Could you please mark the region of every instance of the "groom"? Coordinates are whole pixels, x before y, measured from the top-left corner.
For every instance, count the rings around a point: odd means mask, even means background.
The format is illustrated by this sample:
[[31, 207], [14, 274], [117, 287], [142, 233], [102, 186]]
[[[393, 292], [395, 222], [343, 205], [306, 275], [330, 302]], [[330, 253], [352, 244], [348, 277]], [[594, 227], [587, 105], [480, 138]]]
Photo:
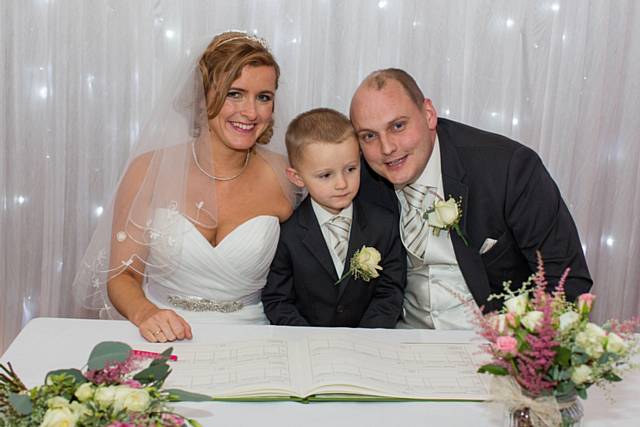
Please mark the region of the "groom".
[[[512, 280], [511, 289], [517, 289], [536, 269], [536, 251], [541, 251], [550, 292], [568, 266], [571, 270], [565, 288], [569, 299], [589, 290], [592, 284], [575, 225], [555, 183], [534, 151], [510, 139], [438, 117], [435, 109], [408, 73], [398, 69], [384, 69], [370, 74], [360, 85], [353, 96], [350, 113], [368, 167], [363, 167], [360, 192], [362, 198], [393, 209], [400, 224], [401, 236], [408, 253], [408, 273], [403, 316], [397, 327], [412, 328], [466, 329], [472, 328], [466, 305], [485, 306], [485, 311], [500, 308], [500, 301], [488, 300], [490, 293], [502, 293], [502, 282]], [[460, 216], [455, 216], [455, 205], [443, 203], [451, 197], [456, 201]], [[423, 219], [424, 212], [429, 212], [429, 220]], [[437, 221], [437, 213], [443, 214]]]

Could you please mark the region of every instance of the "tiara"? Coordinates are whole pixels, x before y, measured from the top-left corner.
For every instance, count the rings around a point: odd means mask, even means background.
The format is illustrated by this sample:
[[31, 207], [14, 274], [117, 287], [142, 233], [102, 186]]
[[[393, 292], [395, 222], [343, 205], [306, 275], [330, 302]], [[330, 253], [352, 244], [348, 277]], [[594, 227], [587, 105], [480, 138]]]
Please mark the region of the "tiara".
[[247, 40], [255, 42], [259, 44], [266, 50], [270, 52], [269, 45], [265, 39], [248, 33], [244, 31], [238, 30], [228, 30], [221, 34], [229, 32], [234, 32], [243, 33], [240, 35], [234, 36], [220, 42], [217, 46], [218, 48], [226, 43], [237, 40]]

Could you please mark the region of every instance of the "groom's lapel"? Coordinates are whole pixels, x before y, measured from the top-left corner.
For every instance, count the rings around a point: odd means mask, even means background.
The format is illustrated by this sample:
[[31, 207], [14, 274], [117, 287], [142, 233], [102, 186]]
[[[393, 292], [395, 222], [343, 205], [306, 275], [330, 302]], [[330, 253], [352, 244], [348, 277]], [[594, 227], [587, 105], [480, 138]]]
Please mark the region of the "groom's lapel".
[[465, 182], [466, 171], [456, 151], [451, 134], [455, 130], [450, 128], [449, 121], [444, 131], [440, 131], [440, 122], [438, 129], [438, 137], [440, 142], [441, 166], [445, 199], [451, 196], [457, 200], [461, 200], [462, 208], [462, 216], [460, 224], [461, 231], [469, 243], [468, 247], [462, 239], [454, 230], [449, 231], [457, 261], [467, 285], [476, 301], [486, 301], [489, 295], [490, 287], [484, 264], [478, 252], [479, 248], [470, 238], [469, 230], [474, 226], [467, 220], [471, 217], [468, 213], [469, 203], [469, 189]]
[[[355, 199], [353, 205], [353, 213], [347, 255], [344, 264], [344, 269], [341, 277], [349, 271], [351, 259], [355, 253], [357, 251], [367, 244], [365, 231], [367, 224], [366, 215], [364, 211], [357, 202]], [[348, 286], [362, 286], [362, 283], [357, 283], [352, 274], [346, 279], [339, 284], [338, 297], [338, 301], [342, 297]]]
[[338, 280], [335, 267], [332, 260], [318, 221], [313, 211], [310, 197], [307, 197], [302, 203], [299, 209], [301, 210], [299, 220], [299, 224], [304, 230], [304, 236], [302, 242], [321, 265], [333, 279], [334, 283]]

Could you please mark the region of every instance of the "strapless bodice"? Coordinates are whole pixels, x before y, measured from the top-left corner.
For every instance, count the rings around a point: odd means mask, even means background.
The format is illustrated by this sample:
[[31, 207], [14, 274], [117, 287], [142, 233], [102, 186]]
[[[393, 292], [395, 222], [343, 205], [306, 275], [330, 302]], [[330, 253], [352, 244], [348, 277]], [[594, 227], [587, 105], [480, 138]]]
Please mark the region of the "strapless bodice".
[[[179, 237], [171, 249], [166, 245], [152, 246], [148, 259], [150, 265], [174, 265], [169, 273], [151, 278], [145, 285], [145, 291], [153, 303], [177, 310], [183, 317], [217, 318], [221, 321], [232, 323], [266, 323], [260, 300], [260, 293], [265, 284], [270, 265], [276, 250], [280, 230], [278, 217], [263, 215], [254, 217], [239, 225], [216, 246], [211, 245], [190, 221], [178, 213], [178, 217], [171, 220], [169, 233]], [[230, 313], [223, 313], [215, 311], [196, 312], [178, 309], [167, 301], [166, 295], [176, 295], [184, 297], [197, 297], [219, 302], [241, 301], [244, 306], [241, 310]], [[162, 224], [165, 212], [160, 212], [153, 221]]]

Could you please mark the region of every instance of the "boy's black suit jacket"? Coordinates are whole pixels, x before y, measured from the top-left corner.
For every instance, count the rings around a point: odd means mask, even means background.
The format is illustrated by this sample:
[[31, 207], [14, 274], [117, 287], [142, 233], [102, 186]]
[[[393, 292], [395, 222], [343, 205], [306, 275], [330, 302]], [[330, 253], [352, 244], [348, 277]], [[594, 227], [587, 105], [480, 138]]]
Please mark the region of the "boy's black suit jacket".
[[[503, 281], [512, 280], [512, 288], [517, 288], [536, 270], [537, 262], [536, 252], [541, 251], [550, 291], [554, 288], [566, 268], [571, 268], [565, 288], [570, 299], [590, 290], [592, 283], [574, 221], [556, 185], [537, 154], [527, 147], [500, 135], [487, 132], [456, 122], [439, 118], [436, 130], [440, 145], [442, 178], [445, 198], [451, 196], [462, 201], [461, 228], [469, 243], [468, 247], [455, 232], [450, 235], [458, 263], [467, 284], [478, 305], [485, 305], [485, 310], [497, 309], [500, 301], [486, 301], [491, 293], [501, 293]], [[399, 219], [399, 203], [392, 185], [363, 164], [359, 198], [393, 209]], [[487, 237], [498, 241], [488, 252], [480, 254], [480, 249]]]
[[406, 255], [400, 239], [397, 220], [391, 210], [376, 205], [361, 201], [356, 197], [353, 202], [353, 216], [344, 273], [349, 270], [349, 261], [355, 252], [364, 246], [374, 247], [381, 253], [382, 259], [380, 264], [383, 268], [379, 277], [368, 282], [350, 277], [337, 285], [338, 277], [328, 248], [313, 210], [310, 197], [307, 197], [289, 219], [282, 224], [279, 243], [262, 296], [265, 313], [273, 325], [393, 328], [401, 314], [404, 288], [406, 283]]

